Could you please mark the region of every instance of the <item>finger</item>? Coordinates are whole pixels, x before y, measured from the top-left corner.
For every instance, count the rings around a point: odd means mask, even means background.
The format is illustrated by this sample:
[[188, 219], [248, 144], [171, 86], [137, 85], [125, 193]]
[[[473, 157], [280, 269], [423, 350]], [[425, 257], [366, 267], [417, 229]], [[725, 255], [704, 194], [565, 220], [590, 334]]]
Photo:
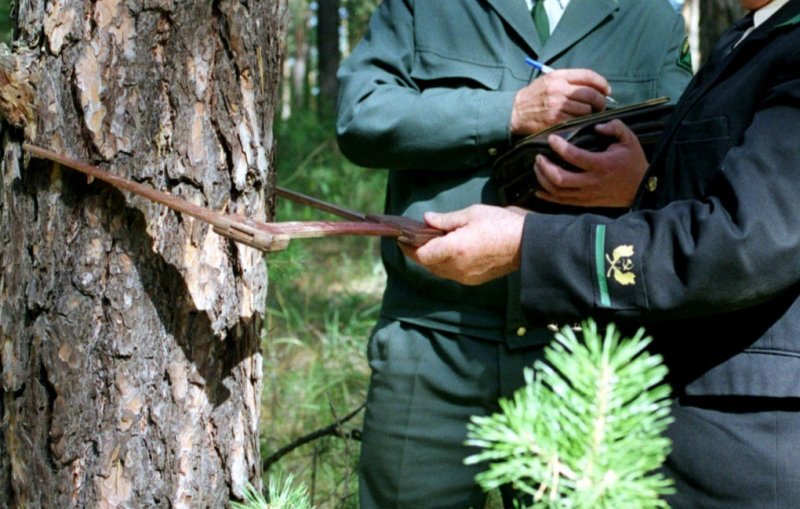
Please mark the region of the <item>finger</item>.
[[[592, 71], [580, 70], [561, 70], [547, 74], [538, 78], [530, 86], [532, 91], [535, 87], [541, 89], [539, 93], [548, 101], [543, 105], [548, 109], [553, 109], [556, 105], [551, 102], [555, 100], [561, 103], [566, 100], [571, 100], [580, 103], [587, 104], [598, 110], [602, 110], [605, 106], [608, 87], [604, 79]], [[587, 71], [589, 76], [596, 76], [600, 81], [588, 81], [574, 78], [577, 76], [583, 76]], [[558, 109], [562, 109], [564, 104], [558, 104]]]
[[554, 197], [558, 195], [559, 190], [553, 187], [547, 182], [543, 182], [537, 173], [537, 177], [540, 181], [540, 188], [542, 189], [536, 191], [534, 195], [541, 197], [550, 201]]
[[536, 196], [541, 199], [551, 202], [568, 205], [581, 205], [592, 199], [585, 190], [581, 188], [548, 188], [542, 185], [542, 189], [536, 191]]
[[402, 242], [397, 242], [398, 246], [405, 256], [414, 261], [418, 262], [417, 255], [416, 257], [416, 252], [418, 248]]
[[535, 195], [549, 202], [577, 205], [584, 201], [584, 191], [580, 184], [575, 178], [580, 175], [564, 169], [549, 160], [543, 156], [538, 156], [543, 159], [540, 163], [534, 166], [534, 172], [542, 190]]
[[619, 119], [615, 119], [607, 123], [598, 124], [595, 128], [597, 132], [606, 136], [614, 137], [623, 142], [630, 140], [630, 139], [636, 135]]
[[571, 144], [559, 136], [551, 134], [548, 138], [548, 143], [555, 153], [561, 157], [564, 161], [584, 170], [591, 170], [593, 166], [597, 154], [577, 147]]
[[432, 269], [439, 265], [445, 264], [452, 259], [452, 250], [445, 237], [433, 239], [421, 247], [416, 249], [411, 259], [422, 265]]
[[587, 172], [578, 172], [567, 170], [557, 165], [552, 164], [540, 166], [543, 179], [545, 179], [551, 183], [554, 188], [561, 192], [572, 190], [581, 191], [587, 189], [591, 189], [597, 186], [598, 179], [594, 174]]
[[539, 156], [543, 160], [534, 165], [534, 171], [543, 190], [535, 192], [537, 197], [549, 202], [568, 205], [582, 205], [591, 199], [586, 190], [592, 188], [588, 183], [584, 174], [577, 174], [564, 169], [552, 163], [543, 156]]
[[534, 166], [534, 170], [537, 180], [543, 189], [552, 194], [557, 195], [566, 191], [568, 187], [565, 183], [565, 179], [568, 175], [569, 171], [552, 162], [544, 156], [540, 155], [536, 159]]
[[430, 226], [447, 232], [454, 230], [465, 225], [468, 219], [468, 215], [465, 209], [457, 211], [446, 213], [426, 212], [424, 215], [425, 222]]
[[607, 80], [602, 76], [596, 72], [589, 69], [568, 69], [560, 71], [556, 71], [550, 74], [562, 73], [565, 79], [574, 85], [590, 87], [604, 96], [611, 94], [611, 87]]
[[588, 115], [594, 112], [595, 104], [589, 101], [589, 94], [581, 94], [587, 99], [585, 100], [576, 99], [577, 94], [573, 94], [573, 95], [565, 99], [560, 108], [560, 113], [562, 114], [561, 121], [568, 120], [572, 118]]
[[606, 103], [606, 96], [595, 89], [584, 86], [577, 86], [567, 92], [567, 99], [564, 106], [564, 110], [568, 107], [577, 107], [581, 109], [576, 116], [581, 115], [587, 115], [594, 112], [604, 110]]

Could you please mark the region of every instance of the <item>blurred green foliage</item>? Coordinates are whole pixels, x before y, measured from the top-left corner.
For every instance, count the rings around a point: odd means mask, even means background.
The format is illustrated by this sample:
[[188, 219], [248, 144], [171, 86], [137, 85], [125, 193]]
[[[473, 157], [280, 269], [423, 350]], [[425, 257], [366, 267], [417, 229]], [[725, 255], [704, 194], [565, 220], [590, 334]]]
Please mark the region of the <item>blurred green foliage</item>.
[[[293, 113], [287, 120], [276, 119], [277, 143], [277, 180], [279, 185], [303, 192], [346, 207], [367, 212], [383, 212], [386, 171], [369, 170], [355, 166], [343, 157], [335, 141], [334, 118], [321, 118], [313, 111], [301, 110]], [[278, 218], [284, 221], [289, 217], [305, 220], [318, 219], [335, 219], [331, 216], [321, 216], [319, 212], [304, 206], [300, 207], [285, 201], [279, 201]]]
[[370, 16], [379, 3], [379, 0], [342, 0], [342, 3], [347, 13], [348, 25], [348, 40], [350, 47], [354, 46], [363, 36], [366, 30]]
[[13, 26], [11, 17], [11, 13], [13, 4], [12, 0], [0, 0], [0, 42], [10, 45], [13, 31]]

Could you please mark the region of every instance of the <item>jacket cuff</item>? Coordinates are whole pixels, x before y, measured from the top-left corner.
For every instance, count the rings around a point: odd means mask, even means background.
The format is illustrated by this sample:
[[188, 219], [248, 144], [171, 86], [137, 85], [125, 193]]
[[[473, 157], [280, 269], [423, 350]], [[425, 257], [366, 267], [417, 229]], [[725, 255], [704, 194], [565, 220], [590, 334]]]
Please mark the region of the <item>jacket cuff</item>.
[[516, 96], [517, 91], [499, 91], [485, 94], [485, 98], [480, 101], [477, 118], [475, 118], [474, 131], [479, 160], [493, 159], [510, 148], [511, 144], [510, 123], [514, 100]]
[[614, 221], [602, 216], [587, 214], [579, 216], [530, 214], [526, 217], [522, 241], [521, 270], [522, 286], [519, 299], [530, 320], [558, 321], [582, 319], [601, 311], [621, 311], [645, 307], [647, 298], [644, 285], [642, 253], [645, 237], [635, 221]]

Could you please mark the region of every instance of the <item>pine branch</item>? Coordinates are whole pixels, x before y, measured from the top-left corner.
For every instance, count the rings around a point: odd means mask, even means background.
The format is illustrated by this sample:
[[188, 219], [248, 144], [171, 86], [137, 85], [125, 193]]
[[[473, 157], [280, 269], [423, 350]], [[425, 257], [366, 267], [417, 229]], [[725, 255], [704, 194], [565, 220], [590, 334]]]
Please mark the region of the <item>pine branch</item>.
[[230, 501], [231, 509], [311, 509], [312, 505], [309, 500], [308, 494], [306, 486], [301, 484], [295, 487], [293, 476], [289, 475], [284, 482], [277, 478], [270, 477], [268, 491], [269, 497], [265, 496], [249, 483], [244, 488], [244, 502]]
[[654, 471], [664, 462], [671, 443], [661, 435], [671, 421], [669, 414], [669, 387], [662, 382], [667, 372], [660, 357], [644, 351], [652, 338], [643, 338], [643, 329], [630, 339], [622, 340], [614, 327], [609, 325], [602, 339], [593, 321], [583, 323], [583, 337], [580, 341], [571, 328], [564, 328], [545, 352], [546, 362], [539, 362], [525, 372], [526, 384], [512, 399], [500, 401], [501, 413], [487, 417], [474, 417], [469, 427], [468, 444], [482, 448], [482, 452], [467, 459], [468, 464], [488, 462], [490, 467], [478, 476], [478, 481], [487, 491], [509, 483], [534, 501], [533, 507], [608, 508], [658, 508], [667, 506], [659, 497], [672, 491], [670, 481]]
[[286, 445], [270, 455], [262, 461], [262, 470], [266, 472], [270, 467], [284, 456], [288, 454], [297, 448], [325, 436], [336, 436], [347, 439], [360, 440], [361, 436], [359, 430], [353, 430], [347, 431], [342, 428], [342, 425], [354, 418], [367, 404], [364, 403], [342, 418], [325, 427], [318, 429], [299, 438]]

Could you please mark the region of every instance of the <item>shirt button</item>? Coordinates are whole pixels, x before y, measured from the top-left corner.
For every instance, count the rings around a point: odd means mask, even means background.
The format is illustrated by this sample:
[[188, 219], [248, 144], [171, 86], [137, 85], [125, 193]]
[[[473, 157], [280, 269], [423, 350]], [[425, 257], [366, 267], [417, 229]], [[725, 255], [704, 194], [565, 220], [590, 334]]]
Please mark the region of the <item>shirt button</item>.
[[488, 149], [488, 153], [490, 156], [494, 156], [497, 155], [498, 151], [496, 148], [493, 147]]
[[658, 183], [658, 179], [656, 176], [652, 176], [648, 178], [646, 183], [646, 187], [648, 191], [653, 192], [657, 189]]
[[525, 335], [527, 331], [528, 330], [524, 327], [522, 326], [518, 328], [516, 332], [517, 336], [521, 337]]

